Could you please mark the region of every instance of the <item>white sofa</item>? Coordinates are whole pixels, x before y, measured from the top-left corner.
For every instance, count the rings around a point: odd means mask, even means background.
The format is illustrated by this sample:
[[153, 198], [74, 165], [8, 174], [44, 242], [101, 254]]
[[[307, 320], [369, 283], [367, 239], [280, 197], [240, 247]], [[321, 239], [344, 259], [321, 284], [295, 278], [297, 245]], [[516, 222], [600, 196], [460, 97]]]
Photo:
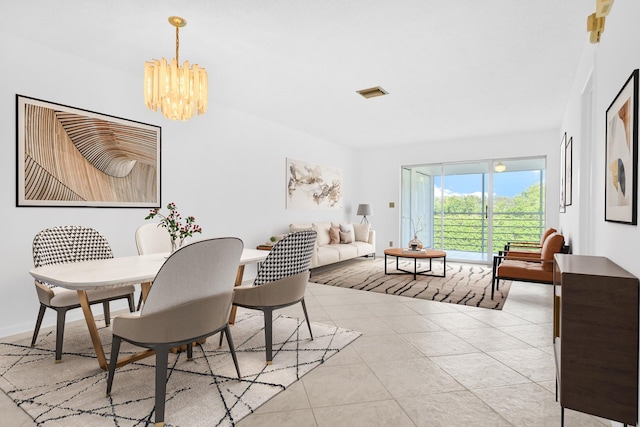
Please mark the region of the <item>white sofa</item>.
[[[370, 224], [359, 224], [328, 222], [317, 222], [319, 223], [290, 224], [289, 228], [291, 232], [307, 229], [314, 229], [317, 233], [317, 238], [310, 268], [318, 267], [358, 257], [368, 256], [370, 255], [375, 257], [375, 231], [371, 229]], [[339, 236], [339, 242], [336, 242], [336, 236]]]

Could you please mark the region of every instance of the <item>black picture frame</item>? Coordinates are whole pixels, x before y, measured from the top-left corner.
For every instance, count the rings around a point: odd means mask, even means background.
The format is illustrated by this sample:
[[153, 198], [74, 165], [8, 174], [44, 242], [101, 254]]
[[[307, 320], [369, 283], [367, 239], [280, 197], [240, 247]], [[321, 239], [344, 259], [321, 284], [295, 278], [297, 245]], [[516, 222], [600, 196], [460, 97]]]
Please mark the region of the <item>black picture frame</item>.
[[636, 68], [627, 80], [606, 111], [605, 160], [605, 221], [634, 225], [637, 225], [638, 144], [638, 78], [639, 72]]
[[161, 127], [118, 117], [16, 94], [16, 137], [17, 151], [16, 206], [55, 207], [118, 207], [153, 208], [161, 205]]
[[566, 213], [566, 147], [567, 135], [566, 131], [563, 135], [560, 145], [560, 177], [559, 182], [560, 182], [559, 205], [559, 213]]
[[570, 137], [566, 143], [565, 150], [565, 159], [564, 157], [565, 165], [565, 206], [572, 206], [572, 164], [573, 142], [573, 137]]

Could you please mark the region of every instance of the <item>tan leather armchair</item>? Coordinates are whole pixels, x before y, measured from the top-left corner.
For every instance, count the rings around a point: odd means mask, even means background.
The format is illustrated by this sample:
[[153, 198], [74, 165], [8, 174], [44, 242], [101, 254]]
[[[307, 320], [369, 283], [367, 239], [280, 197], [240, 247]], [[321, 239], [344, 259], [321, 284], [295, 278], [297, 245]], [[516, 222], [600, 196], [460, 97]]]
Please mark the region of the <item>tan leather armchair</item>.
[[537, 242], [508, 242], [504, 249], [500, 255], [505, 255], [505, 259], [515, 259], [519, 258], [536, 259], [540, 259], [541, 254], [541, 250], [547, 238], [558, 231], [554, 228], [548, 228], [543, 234], [539, 243]]
[[144, 348], [154, 350], [156, 354], [155, 385], [155, 426], [164, 425], [168, 354], [171, 348], [187, 345], [187, 359], [192, 357], [192, 344], [216, 333], [223, 332], [227, 340], [239, 379], [240, 372], [228, 323], [233, 297], [233, 289], [243, 247], [242, 241], [236, 238], [219, 238], [199, 241], [179, 249], [170, 256], [157, 274], [152, 287], [140, 312], [116, 316], [113, 321], [113, 337], [107, 385], [107, 396], [111, 393], [120, 346], [123, 340]]
[[517, 257], [507, 258], [503, 255], [494, 256], [493, 265], [493, 273], [491, 298], [493, 299], [495, 290], [499, 288], [499, 279], [541, 283], [553, 283], [553, 254], [562, 252], [564, 245], [564, 236], [555, 232], [548, 236], [545, 240], [540, 253], [540, 258], [536, 259], [521, 257]]
[[274, 310], [292, 305], [300, 302], [302, 306], [307, 325], [312, 340], [313, 336], [304, 299], [306, 288], [309, 278], [309, 268], [317, 234], [311, 230], [304, 230], [287, 235], [274, 246], [263, 263], [252, 286], [235, 288], [233, 305], [256, 310], [261, 310], [264, 314], [266, 357], [266, 363], [271, 364], [273, 359], [272, 350], [272, 314]]
[[518, 252], [522, 253], [523, 252], [528, 253], [533, 252], [539, 254], [542, 247], [546, 238], [557, 231], [555, 228], [551, 227], [546, 230], [541, 236], [540, 242], [528, 241], [511, 241], [506, 243], [504, 247], [504, 252]]

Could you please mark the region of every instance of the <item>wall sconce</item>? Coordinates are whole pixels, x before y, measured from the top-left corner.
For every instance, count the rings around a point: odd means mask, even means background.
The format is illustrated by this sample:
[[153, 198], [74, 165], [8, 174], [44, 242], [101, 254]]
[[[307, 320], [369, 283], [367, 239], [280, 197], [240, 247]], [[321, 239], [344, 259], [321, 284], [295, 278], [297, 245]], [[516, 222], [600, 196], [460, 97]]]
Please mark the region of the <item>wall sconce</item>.
[[588, 16], [587, 21], [587, 29], [590, 33], [590, 42], [595, 44], [599, 42], [605, 27], [605, 18], [609, 13], [612, 7], [614, 0], [596, 0], [596, 12]]

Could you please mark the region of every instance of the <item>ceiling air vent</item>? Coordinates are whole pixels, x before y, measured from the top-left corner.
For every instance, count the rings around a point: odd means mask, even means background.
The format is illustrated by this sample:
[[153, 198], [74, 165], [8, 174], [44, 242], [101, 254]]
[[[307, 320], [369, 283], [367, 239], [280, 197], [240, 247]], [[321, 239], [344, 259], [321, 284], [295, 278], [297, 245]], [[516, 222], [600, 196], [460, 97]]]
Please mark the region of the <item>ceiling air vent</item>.
[[387, 95], [389, 93], [379, 86], [378, 86], [370, 88], [356, 91], [365, 98], [371, 98], [379, 96]]

